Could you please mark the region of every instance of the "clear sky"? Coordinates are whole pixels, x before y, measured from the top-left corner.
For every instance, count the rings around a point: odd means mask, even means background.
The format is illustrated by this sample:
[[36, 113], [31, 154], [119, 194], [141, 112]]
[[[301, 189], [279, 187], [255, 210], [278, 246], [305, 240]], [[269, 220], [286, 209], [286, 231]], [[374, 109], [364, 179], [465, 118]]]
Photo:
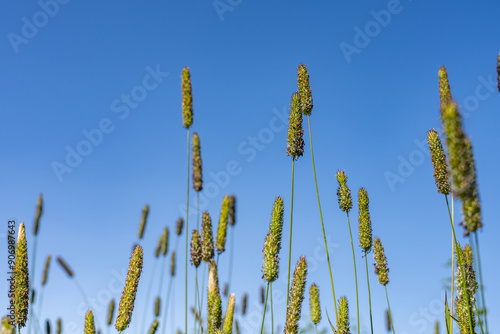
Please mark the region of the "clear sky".
[[[343, 2], [325, 1], [218, 0], [214, 1], [94, 1], [44, 0], [25, 2], [3, 1], [0, 5], [0, 72], [1, 230], [6, 232], [7, 220], [26, 221], [29, 247], [33, 244], [32, 226], [38, 194], [43, 192], [45, 203], [39, 234], [35, 284], [38, 289], [46, 254], [65, 258], [86, 293], [96, 300], [95, 312], [102, 325], [110, 297], [119, 299], [126, 269], [145, 203], [151, 207], [143, 242], [146, 260], [130, 333], [139, 333], [148, 285], [151, 279], [155, 244], [165, 225], [172, 229], [186, 202], [186, 131], [182, 126], [180, 77], [183, 66], [190, 67], [193, 88], [194, 122], [191, 130], [200, 134], [205, 185], [200, 204], [211, 213], [216, 228], [223, 195], [235, 193], [237, 200], [233, 285], [239, 311], [243, 293], [250, 293], [249, 315], [238, 319], [245, 333], [257, 333], [263, 308], [257, 303], [261, 279], [262, 250], [274, 198], [280, 194], [285, 200], [285, 228], [279, 281], [274, 285], [275, 323], [284, 323], [292, 159], [286, 156], [286, 131], [289, 103], [296, 86], [296, 67], [302, 62], [308, 66], [314, 103], [311, 119], [317, 174], [337, 296], [348, 296], [353, 326], [356, 322], [355, 291], [350, 241], [345, 215], [337, 206], [335, 171], [345, 169], [353, 196], [362, 185], [368, 190], [374, 234], [383, 240], [390, 269], [389, 292], [397, 333], [430, 333], [436, 319], [443, 321], [444, 279], [450, 276], [451, 236], [445, 201], [436, 191], [425, 133], [433, 127], [440, 131], [437, 71], [441, 65], [447, 66], [452, 92], [464, 115], [465, 130], [472, 139], [477, 166], [484, 227], [479, 233], [490, 330], [500, 327], [497, 244], [498, 157], [500, 96], [496, 87], [496, 58], [500, 49], [499, 2], [396, 0]], [[323, 315], [320, 327], [327, 327], [325, 307], [333, 317], [333, 301], [324, 250], [312, 170], [309, 135], [306, 130], [304, 156], [296, 161], [292, 265], [304, 254], [311, 265], [306, 287], [316, 281], [320, 287]], [[81, 333], [83, 326], [82, 299], [76, 287], [53, 260], [44, 296], [41, 319], [63, 317], [67, 333]], [[350, 214], [358, 260], [362, 332], [369, 332], [365, 268], [357, 240], [357, 205]], [[178, 245], [175, 323], [166, 328], [183, 328], [184, 234]], [[370, 266], [375, 332], [384, 332], [385, 294]], [[229, 252], [220, 256], [221, 283], [227, 281]], [[6, 291], [7, 260], [2, 261], [1, 291]], [[307, 295], [302, 314], [303, 327], [310, 323]], [[191, 205], [189, 229], [195, 226], [196, 212]], [[194, 269], [189, 266], [189, 287], [194, 286]], [[5, 236], [1, 237], [1, 255], [6, 259]], [[1, 314], [5, 313], [7, 297], [0, 298]], [[460, 220], [460, 204], [455, 203], [455, 216]], [[191, 289], [188, 301], [195, 300]]]

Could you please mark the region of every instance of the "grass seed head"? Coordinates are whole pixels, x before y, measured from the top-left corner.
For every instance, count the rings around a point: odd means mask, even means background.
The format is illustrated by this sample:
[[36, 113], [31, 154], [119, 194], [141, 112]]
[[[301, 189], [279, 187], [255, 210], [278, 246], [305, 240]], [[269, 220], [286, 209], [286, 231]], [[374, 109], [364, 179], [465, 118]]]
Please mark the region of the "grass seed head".
[[261, 304], [264, 304], [265, 302], [265, 296], [266, 290], [263, 285], [262, 287], [261, 285], [260, 290], [260, 298]]
[[223, 328], [222, 326], [223, 333], [228, 334], [232, 334], [233, 320], [235, 301], [235, 295], [233, 292], [229, 297], [228, 303], [225, 316], [224, 319]]
[[244, 316], [246, 313], [248, 297], [248, 295], [249, 294], [245, 293], [242, 298], [242, 315]]
[[162, 242], [161, 249], [163, 257], [164, 255], [165, 257], [168, 251], [169, 233], [169, 228], [167, 227], [165, 227], [164, 230]]
[[311, 89], [309, 82], [309, 75], [305, 64], [299, 64], [297, 71], [298, 91], [300, 95], [301, 108], [304, 115], [310, 115], [312, 111], [313, 107], [313, 103]]
[[194, 189], [198, 192], [203, 189], [202, 168], [201, 152], [200, 147], [200, 142], [198, 133], [194, 131], [193, 138], [193, 155], [192, 159], [193, 167], [193, 185]]
[[219, 254], [225, 251], [225, 246], [227, 233], [227, 229], [229, 209], [229, 204], [230, 200], [228, 195], [225, 195], [222, 202], [220, 217], [219, 222], [216, 239], [216, 248]]
[[46, 323], [46, 334], [50, 334], [51, 332], [51, 327], [50, 322], [47, 318]]
[[184, 219], [181, 217], [177, 219], [176, 226], [176, 235], [179, 236], [182, 234], [184, 223]]
[[319, 295], [319, 289], [318, 287], [315, 283], [310, 286], [310, 307], [311, 321], [317, 326], [321, 319], [321, 311]]
[[57, 321], [56, 333], [59, 334], [61, 334], [62, 330], [62, 319], [60, 318], [58, 318]]
[[95, 334], [96, 332], [94, 321], [94, 316], [92, 311], [90, 310], [88, 310], [85, 317], [85, 321], [84, 334]]
[[190, 243], [191, 249], [190, 254], [191, 256], [190, 261], [197, 269], [200, 264], [202, 260], [202, 251], [201, 238], [199, 233], [197, 229], [194, 229], [192, 232], [191, 245]]
[[159, 324], [158, 320], [154, 320], [154, 321], [151, 326], [148, 332], [148, 334], [155, 334], [158, 326]]
[[287, 156], [291, 156], [293, 160], [297, 160], [301, 156], [303, 155], [304, 148], [304, 144], [303, 135], [304, 131], [302, 128], [302, 113], [300, 103], [300, 96], [298, 92], [295, 92], [292, 96], [291, 100], [289, 118], [288, 132], [287, 143]]
[[[478, 287], [473, 266], [472, 248], [467, 244], [462, 249], [457, 241], [456, 245], [457, 257], [457, 267], [455, 283], [457, 290], [457, 296], [455, 299], [455, 310], [457, 317], [460, 333], [470, 333], [470, 329], [469, 314], [472, 322], [472, 328], [476, 327], [475, 318], [475, 310], [474, 306], [476, 301], [475, 297]], [[464, 266], [460, 267], [458, 259], [462, 259]], [[466, 289], [462, 288], [465, 284]]]
[[294, 271], [292, 283], [289, 294], [289, 302], [286, 313], [286, 321], [284, 331], [284, 333], [289, 334], [298, 334], [299, 330], [299, 322], [301, 315], [301, 309], [304, 297], [305, 288], [307, 275], [307, 264], [306, 259], [303, 255], [298, 261]]
[[339, 313], [339, 321], [338, 328], [339, 326], [337, 333], [340, 334], [351, 334], [351, 332], [349, 326], [349, 310], [347, 298], [345, 296], [340, 298], [338, 311]]
[[209, 211], [205, 211], [202, 216], [202, 259], [207, 262], [208, 262], [214, 257], [214, 253], [213, 236], [211, 218], [208, 212]]
[[336, 176], [339, 186], [337, 192], [338, 200], [340, 209], [345, 212], [347, 213], [351, 210], [352, 206], [352, 203], [351, 192], [347, 185], [347, 176], [344, 170], [338, 170]]
[[115, 301], [116, 300], [112, 299], [111, 300], [108, 307], [107, 322], [108, 326], [111, 325], [113, 320], [115, 308]]
[[37, 204], [35, 217], [34, 224], [34, 228], [33, 232], [35, 236], [36, 235], [38, 234], [39, 226], [40, 219], [43, 211], [43, 195], [41, 194], [40, 193]]
[[45, 265], [42, 278], [42, 286], [44, 286], [47, 282], [48, 276], [48, 272], [51, 259], [51, 254], [49, 254], [46, 259]]
[[435, 129], [430, 129], [427, 134], [428, 141], [434, 173], [435, 184], [436, 184], [438, 193], [448, 195], [450, 191], [449, 175], [448, 171], [448, 167], [445, 154], [442, 145], [439, 135]]
[[230, 195], [229, 200], [229, 208], [228, 221], [229, 225], [234, 226], [236, 222], [236, 200], [235, 195]]
[[235, 330], [235, 334], [240, 334], [239, 325], [238, 321], [239, 320], [235, 319], [234, 326]]
[[391, 316], [389, 311], [387, 308], [386, 313], [386, 329], [389, 333], [391, 330]]
[[439, 84], [440, 104], [442, 109], [447, 103], [449, 103], [452, 99], [450, 87], [450, 86], [446, 69], [444, 66], [441, 66], [438, 72]]
[[139, 239], [142, 239], [143, 237], [144, 232], [149, 212], [149, 205], [145, 205], [144, 210], [143, 208], [141, 222], [139, 228], [138, 235]]
[[227, 283], [224, 284], [223, 292], [223, 296], [226, 297], [228, 296], [229, 292], [229, 284]]
[[12, 320], [9, 316], [4, 316], [1, 321], [1, 334], [15, 334], [15, 331], [16, 327]]
[[127, 275], [118, 310], [118, 315], [115, 324], [115, 328], [120, 332], [126, 329], [130, 323], [137, 291], [139, 281], [143, 266], [143, 247], [137, 246], [132, 254], [130, 261]]
[[193, 123], [193, 112], [192, 97], [192, 93], [190, 73], [188, 67], [184, 67], [182, 74], [182, 104], [183, 126], [188, 129]]
[[154, 309], [154, 313], [155, 317], [157, 317], [161, 314], [160, 313], [161, 300], [159, 296], [157, 296], [155, 300]]
[[359, 240], [361, 248], [364, 250], [365, 254], [369, 253], [372, 247], [373, 242], [372, 233], [372, 229], [369, 208], [369, 198], [367, 192], [365, 188], [360, 188], [358, 192], [358, 204], [359, 216], [358, 220], [359, 224], [358, 228], [359, 230]]
[[384, 248], [381, 242], [380, 238], [374, 238], [374, 245], [375, 273], [378, 277], [379, 283], [385, 286], [389, 283], [389, 278], [388, 274], [389, 270], [386, 257], [385, 255]]
[[278, 196], [274, 202], [271, 219], [269, 231], [265, 239], [263, 250], [263, 277], [269, 283], [273, 282], [278, 278], [279, 272], [279, 253], [281, 248], [281, 244], [283, 223], [283, 216], [284, 210], [282, 198]]
[[171, 255], [171, 260], [170, 273], [173, 278], [175, 276], [176, 260], [176, 251], [174, 250]]
[[21, 223], [19, 227], [16, 249], [15, 261], [13, 273], [14, 285], [14, 295], [13, 299], [14, 303], [14, 321], [20, 328], [25, 326], [28, 315], [29, 293], [29, 283], [28, 260], [28, 254], [25, 228], [25, 224]]
[[72, 278], [74, 276], [73, 272], [67, 264], [61, 257], [57, 257], [57, 260], [60, 265], [70, 278]]
[[210, 260], [209, 275], [208, 287], [207, 308], [208, 313], [207, 326], [207, 330], [208, 334], [215, 334], [216, 329], [220, 329], [222, 324], [222, 310], [218, 276], [217, 270], [217, 266], [214, 260]]

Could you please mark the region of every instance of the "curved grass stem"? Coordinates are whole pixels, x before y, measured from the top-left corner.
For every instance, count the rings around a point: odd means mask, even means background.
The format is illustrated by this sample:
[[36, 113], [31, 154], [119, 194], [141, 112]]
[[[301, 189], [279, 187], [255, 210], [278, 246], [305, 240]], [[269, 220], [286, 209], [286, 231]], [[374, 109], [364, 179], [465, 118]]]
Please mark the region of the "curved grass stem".
[[355, 276], [356, 292], [357, 312], [357, 326], [358, 334], [360, 333], [359, 320], [359, 307], [358, 290], [357, 277], [357, 273], [355, 257], [355, 253], [354, 248], [352, 235], [350, 223], [349, 215], [347, 212], [347, 218], [349, 229], [353, 258], [354, 270]]
[[289, 299], [290, 279], [291, 260], [292, 240], [292, 231], [293, 211], [293, 205], [294, 185], [294, 164], [295, 160], [293, 158], [292, 163], [292, 181], [291, 200], [291, 204], [290, 225], [290, 233], [288, 261], [288, 269], [287, 290], [287, 301], [286, 305], [288, 308]]
[[266, 311], [267, 303], [268, 296], [270, 283], [269, 282], [267, 283], [266, 296], [264, 305], [263, 314], [261, 328], [260, 334], [264, 333], [263, 332]]
[[365, 252], [365, 259], [367, 278], [368, 293], [369, 299], [369, 307], [370, 317], [371, 333], [373, 334], [373, 325], [372, 314], [371, 295], [369, 279], [369, 275], [367, 257], [367, 253]]
[[188, 235], [189, 227], [188, 223], [189, 219], [189, 190], [190, 186], [189, 183], [190, 179], [189, 175], [190, 167], [189, 169], [190, 163], [190, 148], [189, 144], [190, 140], [190, 132], [188, 127], [187, 132], [187, 196], [186, 215], [185, 238], [185, 329], [184, 333], [187, 334], [187, 327], [188, 305], [188, 269], [187, 271], [188, 265]]

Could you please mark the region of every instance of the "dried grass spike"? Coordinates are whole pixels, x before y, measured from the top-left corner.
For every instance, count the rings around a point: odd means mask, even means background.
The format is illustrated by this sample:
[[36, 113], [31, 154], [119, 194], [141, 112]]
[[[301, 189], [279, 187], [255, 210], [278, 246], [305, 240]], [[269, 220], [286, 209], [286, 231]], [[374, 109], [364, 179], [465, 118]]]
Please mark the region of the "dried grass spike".
[[161, 300], [159, 296], [157, 296], [155, 300], [154, 309], [154, 313], [155, 317], [157, 317], [161, 314], [160, 313]]
[[158, 320], [155, 320], [152, 324], [148, 332], [148, 334], [155, 334], [158, 326], [159, 324]]
[[246, 292], [243, 296], [242, 301], [242, 315], [244, 316], [246, 313], [248, 297], [248, 295]]
[[161, 249], [163, 257], [164, 255], [165, 257], [168, 251], [169, 239], [169, 228], [165, 226], [164, 230], [162, 242]]
[[190, 261], [197, 269], [200, 264], [202, 260], [202, 251], [201, 238], [199, 233], [197, 229], [194, 229], [192, 233], [191, 244], [191, 249], [190, 253], [191, 257]]
[[497, 58], [497, 73], [498, 89], [500, 93], [500, 52]]
[[46, 323], [46, 334], [50, 334], [51, 332], [51, 327], [50, 322], [47, 318]]
[[60, 265], [70, 278], [72, 278], [74, 276], [73, 272], [67, 264], [61, 257], [57, 257], [57, 260]]
[[62, 319], [60, 318], [58, 318], [57, 321], [56, 333], [59, 334], [61, 334], [62, 330]]
[[43, 211], [43, 196], [44, 195], [40, 194], [38, 199], [35, 217], [34, 224], [34, 232], [33, 230], [34, 235], [37, 235], [38, 234], [39, 226], [40, 219]]
[[51, 254], [49, 254], [46, 259], [45, 265], [42, 278], [42, 286], [44, 286], [47, 282], [48, 276], [48, 272], [51, 259]]
[[225, 195], [222, 202], [219, 222], [216, 239], [216, 247], [218, 254], [220, 254], [225, 251], [225, 246], [227, 233], [227, 229], [229, 209], [229, 196]]
[[178, 218], [176, 225], [176, 232], [177, 236], [180, 236], [182, 233], [183, 228], [184, 224], [184, 220], [181, 216], [180, 218]]
[[13, 299], [14, 303], [14, 321], [20, 328], [25, 326], [28, 314], [29, 294], [29, 283], [28, 260], [28, 253], [24, 221], [19, 227], [14, 268], [13, 272], [14, 286], [14, 295]]
[[236, 200], [235, 195], [232, 195], [228, 198], [230, 199], [229, 206], [229, 210], [228, 221], [229, 225], [234, 226], [236, 222]]
[[144, 210], [143, 208], [141, 222], [139, 228], [138, 235], [139, 239], [142, 239], [143, 237], [144, 232], [149, 212], [149, 205], [145, 205]]
[[176, 251], [174, 250], [171, 255], [171, 260], [170, 273], [173, 278], [175, 276], [176, 260]]
[[109, 304], [108, 309], [107, 322], [108, 326], [112, 324], [114, 315], [115, 307], [115, 300], [113, 299], [112, 298]]

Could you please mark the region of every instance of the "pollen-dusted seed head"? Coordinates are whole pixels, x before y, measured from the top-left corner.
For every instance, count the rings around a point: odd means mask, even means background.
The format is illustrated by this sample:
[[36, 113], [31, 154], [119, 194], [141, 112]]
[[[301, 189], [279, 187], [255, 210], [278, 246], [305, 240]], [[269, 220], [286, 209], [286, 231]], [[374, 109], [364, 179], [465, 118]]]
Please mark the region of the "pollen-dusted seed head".
[[228, 221], [229, 225], [234, 226], [236, 222], [236, 200], [235, 195], [230, 195], [229, 200], [229, 208]]
[[50, 334], [51, 332], [51, 327], [50, 322], [47, 318], [46, 323], [46, 334]]
[[161, 300], [159, 296], [157, 296], [155, 300], [154, 309], [154, 313], [155, 317], [158, 317], [160, 313]]
[[430, 129], [427, 134], [428, 141], [434, 173], [434, 177], [437, 188], [438, 193], [448, 195], [450, 191], [448, 168], [445, 155], [439, 135], [435, 129]]
[[246, 313], [247, 304], [248, 300], [248, 295], [249, 294], [245, 293], [242, 298], [242, 315], [244, 316]]
[[500, 52], [497, 58], [497, 73], [498, 89], [500, 93]]
[[67, 264], [61, 257], [57, 257], [57, 260], [60, 265], [70, 278], [72, 278], [74, 274], [73, 273], [73, 272]]
[[317, 326], [321, 319], [321, 311], [319, 295], [319, 289], [318, 287], [315, 283], [310, 286], [310, 305], [311, 321]]
[[176, 276], [175, 275], [176, 261], [176, 251], [174, 250], [171, 255], [171, 263], [170, 272], [172, 277]]
[[450, 86], [446, 69], [444, 66], [441, 66], [438, 72], [439, 84], [439, 88], [440, 100], [441, 108], [452, 100]]
[[347, 176], [344, 170], [338, 170], [336, 176], [339, 186], [337, 192], [338, 200], [340, 209], [345, 212], [347, 213], [351, 210], [352, 206], [352, 203], [351, 192], [347, 185]]
[[[472, 321], [472, 327], [475, 328], [475, 310], [474, 306], [476, 301], [475, 296], [478, 287], [473, 266], [472, 248], [468, 244], [462, 249], [457, 241], [456, 245], [457, 257], [457, 267], [455, 283], [457, 290], [457, 296], [455, 300], [455, 307], [457, 318], [461, 333], [469, 333], [469, 314]], [[459, 259], [462, 259], [463, 267], [459, 265]], [[466, 288], [464, 291], [464, 284]]]
[[38, 234], [39, 226], [40, 219], [43, 211], [43, 196], [44, 195], [40, 194], [38, 199], [35, 217], [34, 224], [34, 232], [33, 230], [34, 235], [37, 235]]
[[95, 334], [96, 332], [94, 321], [94, 316], [92, 311], [90, 310], [88, 310], [85, 317], [85, 321], [84, 334]]
[[48, 272], [51, 259], [51, 254], [49, 254], [46, 259], [45, 265], [42, 278], [42, 286], [44, 286], [47, 282], [48, 276]]
[[13, 272], [14, 288], [14, 295], [13, 299], [14, 303], [14, 321], [20, 328], [25, 326], [28, 314], [29, 294], [29, 283], [28, 260], [27, 242], [26, 239], [25, 226], [24, 222], [19, 225], [14, 268]]
[[358, 228], [359, 230], [359, 239], [360, 245], [366, 254], [371, 251], [373, 241], [372, 240], [372, 229], [369, 210], [369, 198], [366, 189], [362, 187], [358, 192], [358, 204], [359, 216], [358, 220], [359, 224]]
[[112, 298], [108, 306], [107, 322], [108, 326], [112, 324], [114, 315], [115, 307], [115, 300], [113, 299]]
[[298, 334], [299, 326], [298, 324], [301, 316], [301, 309], [304, 296], [307, 274], [307, 264], [306, 259], [303, 255], [298, 261], [294, 271], [292, 283], [289, 294], [289, 301], [286, 313], [286, 322], [284, 330], [284, 334]]
[[386, 257], [385, 255], [384, 248], [381, 242], [380, 238], [374, 238], [374, 247], [375, 273], [378, 277], [379, 283], [385, 286], [389, 283], [389, 278], [388, 274], [389, 270]]
[[118, 315], [115, 324], [115, 328], [120, 332], [126, 329], [130, 323], [134, 305], [138, 285], [143, 266], [143, 247], [137, 246], [132, 254], [125, 283], [118, 310]]
[[158, 320], [154, 320], [154, 321], [151, 325], [150, 330], [149, 328], [148, 334], [155, 334], [158, 326], [159, 324]]
[[300, 96], [298, 92], [295, 92], [292, 96], [291, 100], [289, 118], [288, 132], [287, 143], [287, 156], [291, 156], [293, 160], [297, 160], [301, 156], [303, 155], [304, 147], [303, 133], [304, 131], [302, 128], [302, 113], [300, 103]]
[[299, 64], [297, 71], [298, 91], [300, 95], [302, 113], [305, 115], [310, 115], [312, 111], [313, 107], [313, 103], [311, 89], [309, 82], [309, 75], [305, 64]]
[[182, 74], [182, 103], [183, 125], [185, 128], [189, 128], [193, 122], [193, 114], [192, 95], [192, 91], [190, 73], [188, 67], [184, 67]]
[[338, 328], [339, 326], [337, 333], [340, 334], [351, 334], [351, 332], [349, 326], [349, 310], [347, 298], [345, 296], [340, 298], [339, 305], [339, 323]]
[[280, 250], [281, 248], [282, 232], [283, 228], [284, 206], [283, 200], [279, 195], [275, 200], [273, 206], [270, 225], [269, 233], [274, 235], [276, 238], [277, 246]]
[[216, 248], [219, 254], [225, 251], [225, 245], [226, 241], [227, 229], [229, 209], [229, 196], [225, 195], [222, 202], [220, 217], [219, 222], [216, 239]]
[[61, 334], [62, 330], [62, 319], [60, 318], [58, 318], [57, 321], [56, 333], [59, 334]]
[[224, 334], [232, 334], [233, 320], [235, 301], [235, 295], [233, 292], [229, 297], [228, 303], [222, 329]]
[[194, 189], [198, 192], [203, 189], [202, 168], [201, 152], [200, 147], [200, 142], [198, 133], [194, 131], [193, 138], [193, 155], [192, 159], [193, 167], [193, 185]]
[[279, 272], [279, 253], [281, 249], [281, 245], [283, 222], [283, 216], [284, 210], [282, 197], [278, 196], [274, 202], [270, 225], [269, 232], [266, 236], [263, 251], [263, 277], [269, 283], [273, 282], [278, 278]]
[[203, 261], [209, 262], [214, 256], [213, 236], [211, 218], [208, 212], [209, 211], [205, 211], [202, 216], [202, 257]]
[[149, 212], [149, 205], [145, 205], [144, 210], [143, 208], [141, 222], [139, 228], [138, 235], [139, 239], [142, 239], [143, 237], [144, 232]]
[[177, 219], [176, 226], [176, 235], [179, 236], [182, 234], [184, 223], [184, 219], [181, 217]]
[[163, 257], [164, 255], [165, 257], [168, 251], [169, 237], [169, 228], [167, 227], [165, 227], [164, 230], [162, 242], [161, 249]]
[[190, 253], [191, 257], [190, 261], [197, 269], [200, 264], [202, 260], [202, 251], [201, 238], [199, 233], [197, 229], [194, 229], [192, 232], [191, 245], [190, 243], [191, 249]]
[[222, 320], [222, 309], [221, 302], [217, 269], [217, 266], [214, 260], [210, 260], [209, 275], [208, 287], [207, 308], [208, 313], [207, 326], [207, 330], [209, 334], [215, 334], [215, 330], [221, 328]]

